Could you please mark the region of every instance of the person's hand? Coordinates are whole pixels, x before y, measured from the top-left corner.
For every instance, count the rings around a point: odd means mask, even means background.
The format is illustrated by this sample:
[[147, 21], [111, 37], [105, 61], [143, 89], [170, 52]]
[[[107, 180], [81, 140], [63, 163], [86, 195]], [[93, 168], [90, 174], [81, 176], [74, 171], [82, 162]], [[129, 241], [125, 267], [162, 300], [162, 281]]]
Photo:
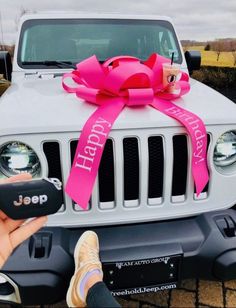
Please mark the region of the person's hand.
[[[15, 248], [21, 243], [29, 237], [36, 232], [45, 224], [47, 220], [47, 216], [40, 217], [32, 220], [23, 225], [22, 225], [26, 220], [15, 220], [11, 219], [0, 210], [0, 269], [2, 267]], [[0, 180], [0, 184], [21, 181], [30, 180], [32, 177], [28, 174], [22, 174], [6, 179]]]

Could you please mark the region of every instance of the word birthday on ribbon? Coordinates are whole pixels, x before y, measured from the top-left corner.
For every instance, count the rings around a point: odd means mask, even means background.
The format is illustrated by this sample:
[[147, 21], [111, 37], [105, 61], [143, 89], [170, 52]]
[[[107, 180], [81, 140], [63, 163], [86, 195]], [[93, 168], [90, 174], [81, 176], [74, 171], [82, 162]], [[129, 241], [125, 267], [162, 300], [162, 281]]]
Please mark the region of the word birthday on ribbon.
[[195, 139], [195, 143], [197, 148], [197, 150], [193, 152], [193, 155], [196, 159], [194, 163], [197, 164], [204, 161], [205, 160], [204, 149], [204, 139], [206, 138], [206, 134], [204, 128], [202, 131], [201, 124], [199, 120], [200, 119], [193, 119], [195, 118], [188, 114], [190, 113], [183, 112], [180, 108], [176, 107], [172, 107], [164, 111], [169, 114], [174, 114], [187, 123], [187, 124], [193, 132], [192, 136], [193, 135]]
[[[66, 186], [66, 193], [80, 206], [84, 209], [87, 209], [89, 201], [98, 171], [104, 147], [105, 144], [115, 120], [126, 106], [133, 108], [137, 106], [145, 108], [151, 107], [175, 119], [185, 127], [191, 137], [192, 151], [192, 174], [196, 188], [197, 196], [201, 193], [209, 179], [206, 159], [207, 141], [207, 136], [205, 126], [202, 120], [196, 115], [176, 105], [172, 102], [190, 91], [189, 77], [187, 73], [181, 71], [179, 79], [177, 81], [177, 69], [173, 70], [170, 64], [170, 60], [157, 54], [152, 54], [147, 61], [143, 62], [134, 57], [126, 56], [115, 57], [107, 60], [102, 64], [93, 56], [77, 64], [77, 69], [70, 73], [64, 74], [62, 81], [63, 88], [69, 93], [75, 93], [77, 97], [99, 106], [86, 122], [82, 130], [77, 147], [75, 156], [72, 167]], [[163, 67], [167, 67], [165, 73], [175, 72], [175, 78], [166, 78], [172, 82], [170, 83], [163, 82], [163, 78], [166, 76], [163, 72]], [[72, 78], [77, 87], [70, 87], [65, 82], [65, 78]], [[171, 80], [175, 80], [174, 84]]]

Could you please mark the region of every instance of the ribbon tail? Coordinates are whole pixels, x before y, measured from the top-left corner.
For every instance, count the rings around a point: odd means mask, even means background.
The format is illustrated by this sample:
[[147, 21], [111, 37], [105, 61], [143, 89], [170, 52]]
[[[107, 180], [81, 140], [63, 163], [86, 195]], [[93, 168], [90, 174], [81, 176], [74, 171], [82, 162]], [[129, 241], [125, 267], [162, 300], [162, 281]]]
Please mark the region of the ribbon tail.
[[[209, 180], [209, 175], [207, 167], [202, 166], [197, 169], [198, 168], [193, 168], [192, 171], [193, 176], [196, 187], [196, 193], [198, 197], [202, 191], [203, 191]], [[199, 180], [200, 177], [200, 182]]]
[[121, 99], [116, 99], [114, 104], [114, 99], [110, 99], [97, 109], [90, 117], [85, 124], [82, 130], [77, 147], [71, 171], [67, 181], [65, 191], [79, 206], [85, 210], [88, 208], [88, 204], [97, 174], [104, 147], [110, 131], [114, 122], [124, 107], [124, 101]]
[[155, 98], [151, 106], [165, 114], [179, 121], [187, 130], [191, 138], [192, 146], [192, 172], [194, 180], [196, 187], [197, 196], [202, 192], [209, 180], [209, 175], [207, 165], [207, 134], [205, 126], [202, 120], [196, 115], [176, 105], [169, 101], [158, 98]]

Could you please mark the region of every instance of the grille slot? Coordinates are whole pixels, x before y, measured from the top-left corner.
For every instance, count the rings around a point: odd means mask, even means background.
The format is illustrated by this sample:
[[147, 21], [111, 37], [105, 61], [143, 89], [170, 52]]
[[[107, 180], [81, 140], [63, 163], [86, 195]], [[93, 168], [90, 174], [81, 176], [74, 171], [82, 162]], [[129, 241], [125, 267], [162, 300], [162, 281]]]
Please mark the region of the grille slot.
[[[153, 136], [148, 138], [148, 148], [149, 158], [148, 179], [148, 199], [153, 199], [160, 198], [163, 196], [163, 187], [164, 165], [164, 158], [163, 141], [162, 137], [158, 136]], [[150, 204], [150, 200], [149, 201]]]
[[[186, 192], [187, 174], [188, 170], [188, 156], [187, 141], [187, 137], [184, 135], [177, 135], [173, 137], [173, 158], [174, 156], [173, 164], [172, 185], [172, 201], [184, 201], [185, 196]], [[174, 198], [177, 197], [178, 195], [178, 198]]]
[[43, 145], [43, 150], [47, 159], [48, 165], [48, 177], [53, 177], [58, 178], [61, 182], [62, 180], [62, 175], [60, 157], [60, 150], [59, 143], [57, 142], [45, 142]]
[[114, 200], [114, 158], [113, 147], [113, 143], [111, 139], [108, 139], [106, 142], [99, 168], [99, 196], [100, 202], [113, 202]]
[[[123, 140], [123, 144], [124, 166], [124, 196], [125, 206], [136, 206], [138, 205], [139, 195], [139, 153], [138, 142], [137, 138], [132, 137], [130, 138], [126, 138]], [[128, 202], [131, 201], [133, 202]]]
[[77, 144], [78, 141], [76, 140], [72, 141], [71, 140], [70, 147], [71, 161], [71, 166], [73, 163], [74, 157], [76, 152]]
[[[62, 179], [62, 174], [60, 156], [61, 158], [60, 151], [60, 147], [58, 142], [53, 141], [51, 142], [44, 142], [43, 145], [43, 150], [47, 160], [48, 164], [48, 177], [51, 178], [56, 178], [63, 182]], [[60, 212], [65, 210], [65, 207], [63, 203], [62, 206], [59, 210]], [[63, 197], [63, 201], [65, 204], [64, 200], [63, 191], [61, 191], [62, 197]]]

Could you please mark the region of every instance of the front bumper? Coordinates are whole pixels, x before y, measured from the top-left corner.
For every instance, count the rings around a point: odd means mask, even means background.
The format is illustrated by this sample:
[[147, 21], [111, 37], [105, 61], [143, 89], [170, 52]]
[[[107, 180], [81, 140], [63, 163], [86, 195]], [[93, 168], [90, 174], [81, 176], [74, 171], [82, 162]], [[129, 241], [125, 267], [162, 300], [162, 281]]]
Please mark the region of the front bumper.
[[[116, 294], [132, 294], [130, 290], [137, 293], [154, 289], [144, 287], [157, 286], [170, 286], [174, 287], [180, 280], [188, 278], [198, 278], [214, 280], [226, 280], [236, 278], [236, 211], [231, 210], [207, 213], [196, 217], [172, 221], [148, 223], [132, 225], [101, 227], [92, 229], [98, 234], [100, 242], [100, 253], [104, 271], [104, 279], [109, 288]], [[76, 242], [85, 229], [66, 229], [58, 227], [48, 227], [43, 229], [16, 249], [5, 265], [0, 274], [5, 277], [8, 282], [0, 284], [0, 300], [5, 302], [12, 301], [26, 305], [54, 303], [64, 299], [74, 269], [73, 252]], [[148, 263], [156, 263], [152, 267], [148, 267]], [[144, 274], [149, 271], [150, 275]]]

